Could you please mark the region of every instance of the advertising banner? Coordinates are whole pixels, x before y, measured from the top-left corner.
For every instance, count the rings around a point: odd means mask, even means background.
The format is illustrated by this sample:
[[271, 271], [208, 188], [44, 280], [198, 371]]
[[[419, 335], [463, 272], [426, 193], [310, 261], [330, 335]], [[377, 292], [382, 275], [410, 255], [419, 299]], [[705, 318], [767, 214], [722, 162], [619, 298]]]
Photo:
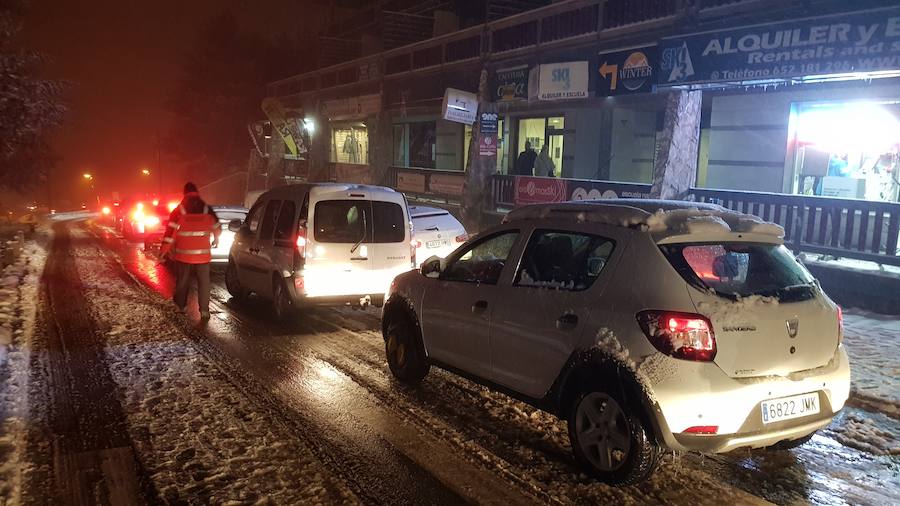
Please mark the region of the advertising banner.
[[563, 179], [522, 176], [517, 176], [515, 183], [514, 204], [518, 206], [533, 204], [561, 202], [566, 201], [568, 197], [568, 192], [567, 181]]
[[609, 96], [636, 93], [650, 93], [655, 83], [658, 66], [656, 45], [634, 49], [600, 54], [598, 72], [600, 77], [597, 88], [597, 96]]
[[443, 118], [450, 121], [471, 125], [475, 122], [478, 104], [477, 97], [474, 93], [472, 93], [452, 88], [447, 88], [444, 97], [442, 107]]
[[542, 100], [556, 100], [584, 98], [588, 96], [588, 61], [576, 61], [539, 65], [537, 70], [538, 80], [537, 99]]
[[528, 97], [528, 68], [526, 64], [515, 68], [501, 69], [496, 71], [494, 76], [493, 93], [493, 101], [501, 101], [526, 100]]
[[433, 194], [457, 196], [462, 195], [465, 181], [465, 174], [456, 175], [430, 174], [428, 180], [428, 192]]
[[288, 120], [286, 111], [284, 107], [278, 99], [271, 97], [267, 97], [262, 102], [261, 107], [272, 126], [280, 135], [291, 154], [295, 156], [299, 153], [298, 145], [302, 142], [295, 122]]
[[650, 198], [651, 185], [639, 183], [625, 183], [602, 181], [586, 181], [570, 180], [569, 185], [570, 196], [569, 199], [574, 201], [583, 200], [613, 199], [620, 198]]
[[659, 44], [660, 64], [657, 84], [665, 86], [723, 81], [747, 81], [900, 69], [900, 7], [889, 8], [804, 19], [662, 39]]
[[426, 191], [426, 177], [424, 174], [414, 173], [407, 173], [400, 171], [397, 176], [397, 189], [402, 192], [406, 192], [424, 194]]

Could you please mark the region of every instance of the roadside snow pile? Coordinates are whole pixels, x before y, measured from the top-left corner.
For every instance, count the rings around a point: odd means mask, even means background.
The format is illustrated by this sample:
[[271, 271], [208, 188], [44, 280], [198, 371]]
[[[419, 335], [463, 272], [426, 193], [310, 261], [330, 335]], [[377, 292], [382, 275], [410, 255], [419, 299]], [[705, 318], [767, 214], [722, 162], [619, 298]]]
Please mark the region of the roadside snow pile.
[[82, 251], [90, 247], [89, 255], [76, 251], [78, 269], [85, 289], [85, 295], [98, 328], [105, 331], [110, 372], [121, 391], [131, 438], [139, 458], [163, 500], [168, 503], [257, 504], [326, 504], [359, 503], [351, 491], [295, 436], [270, 420], [232, 384], [218, 367], [203, 357], [171, 320], [176, 317], [140, 287], [124, 282], [112, 269], [112, 261], [105, 258], [100, 250], [89, 246], [81, 246]]
[[835, 424], [828, 428], [830, 432], [834, 433], [835, 439], [846, 446], [877, 455], [885, 455], [896, 456], [900, 455], [900, 443], [891, 432], [880, 428], [878, 423], [873, 419], [858, 412], [853, 412], [846, 416], [841, 424]]
[[852, 370], [851, 402], [855, 405], [887, 414], [895, 419], [900, 420], [900, 383], [897, 379], [900, 375], [900, 318], [850, 308], [844, 310], [844, 343], [849, 356]]
[[14, 504], [19, 503], [23, 475], [30, 471], [25, 463], [26, 439], [29, 412], [28, 385], [29, 366], [31, 358], [30, 353], [37, 308], [40, 277], [46, 257], [46, 249], [33, 241], [29, 241], [17, 262], [6, 267], [2, 272], [3, 282], [0, 288], [0, 454], [3, 458], [0, 468], [0, 504]]
[[693, 208], [666, 211], [660, 210], [645, 219], [646, 230], [654, 234], [680, 235], [687, 234], [726, 233], [730, 232], [741, 233], [750, 233], [784, 237], [784, 228], [777, 224], [766, 222], [755, 216], [731, 211], [721, 211]]

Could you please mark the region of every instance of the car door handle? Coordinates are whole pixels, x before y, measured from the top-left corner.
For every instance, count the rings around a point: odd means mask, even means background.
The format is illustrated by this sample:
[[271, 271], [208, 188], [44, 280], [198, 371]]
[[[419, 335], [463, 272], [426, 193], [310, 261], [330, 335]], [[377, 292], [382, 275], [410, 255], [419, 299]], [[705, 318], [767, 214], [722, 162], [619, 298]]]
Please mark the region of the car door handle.
[[563, 330], [572, 329], [577, 325], [578, 321], [578, 316], [574, 314], [568, 313], [563, 315], [557, 319], [556, 324], [557, 329]]
[[488, 306], [487, 301], [483, 300], [479, 300], [473, 304], [471, 309], [473, 313], [481, 313], [487, 310]]

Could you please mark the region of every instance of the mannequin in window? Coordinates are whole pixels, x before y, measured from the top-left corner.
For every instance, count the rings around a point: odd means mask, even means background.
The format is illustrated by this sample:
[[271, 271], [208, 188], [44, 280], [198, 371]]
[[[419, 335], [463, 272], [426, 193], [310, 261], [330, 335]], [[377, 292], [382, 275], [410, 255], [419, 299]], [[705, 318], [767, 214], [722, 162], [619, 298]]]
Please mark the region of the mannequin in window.
[[541, 148], [539, 153], [534, 163], [534, 176], [551, 177], [555, 177], [555, 165], [549, 154], [549, 145], [545, 143]]
[[342, 150], [347, 156], [349, 163], [360, 163], [360, 153], [361, 149], [354, 130], [351, 128], [349, 134], [345, 138]]

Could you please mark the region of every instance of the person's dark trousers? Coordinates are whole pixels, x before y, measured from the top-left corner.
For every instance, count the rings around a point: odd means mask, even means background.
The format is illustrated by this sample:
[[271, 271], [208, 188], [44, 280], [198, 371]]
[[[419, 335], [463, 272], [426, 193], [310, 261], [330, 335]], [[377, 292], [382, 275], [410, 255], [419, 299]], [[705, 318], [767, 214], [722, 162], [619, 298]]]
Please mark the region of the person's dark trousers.
[[198, 303], [200, 312], [209, 313], [210, 281], [210, 263], [196, 264], [190, 264], [176, 261], [177, 280], [173, 298], [176, 305], [182, 309], [186, 308], [188, 294], [191, 283], [191, 278], [197, 278]]

